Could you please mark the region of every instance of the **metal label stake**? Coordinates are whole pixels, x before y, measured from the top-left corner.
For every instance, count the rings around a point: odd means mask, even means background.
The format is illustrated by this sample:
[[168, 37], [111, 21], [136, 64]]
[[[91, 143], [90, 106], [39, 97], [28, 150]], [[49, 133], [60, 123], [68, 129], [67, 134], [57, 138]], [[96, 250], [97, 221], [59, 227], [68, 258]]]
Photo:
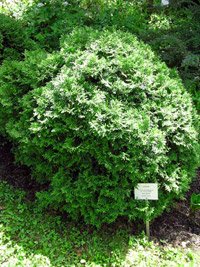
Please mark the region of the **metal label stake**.
[[146, 234], [149, 241], [150, 239], [150, 225], [149, 221], [146, 220]]
[[150, 223], [149, 204], [149, 200], [158, 200], [158, 184], [156, 183], [139, 183], [134, 189], [135, 199], [140, 200], [144, 200], [146, 201], [145, 216], [146, 234], [149, 240], [150, 238]]

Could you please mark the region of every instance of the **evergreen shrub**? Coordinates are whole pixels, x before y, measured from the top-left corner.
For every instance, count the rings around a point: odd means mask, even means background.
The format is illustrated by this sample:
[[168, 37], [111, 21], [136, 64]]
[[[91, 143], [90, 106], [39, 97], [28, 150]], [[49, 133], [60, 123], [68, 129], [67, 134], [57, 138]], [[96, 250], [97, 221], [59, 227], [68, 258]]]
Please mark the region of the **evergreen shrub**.
[[[114, 221], [120, 216], [125, 216], [131, 219], [145, 219], [145, 201], [134, 200], [134, 188], [139, 183], [158, 183], [159, 189], [159, 201], [150, 201], [148, 217], [152, 219], [159, 215], [176, 199], [181, 197], [188, 188], [198, 164], [198, 132], [199, 128], [198, 117], [193, 107], [191, 98], [184, 88], [180, 79], [175, 71], [170, 69], [155, 56], [150, 47], [139, 41], [133, 35], [119, 31], [95, 31], [88, 28], [75, 29], [72, 34], [62, 38], [61, 51], [54, 54], [48, 54], [44, 52], [27, 52], [25, 60], [17, 63], [13, 62], [13, 66], [3, 65], [0, 75], [0, 103], [7, 119], [6, 132], [17, 145], [16, 154], [17, 160], [31, 167], [36, 178], [42, 182], [50, 181], [50, 189], [37, 194], [43, 206], [48, 206], [68, 212], [70, 216], [76, 219], [83, 218], [88, 223], [99, 226], [103, 223], [110, 223]], [[13, 83], [13, 75], [18, 75], [16, 79]]]

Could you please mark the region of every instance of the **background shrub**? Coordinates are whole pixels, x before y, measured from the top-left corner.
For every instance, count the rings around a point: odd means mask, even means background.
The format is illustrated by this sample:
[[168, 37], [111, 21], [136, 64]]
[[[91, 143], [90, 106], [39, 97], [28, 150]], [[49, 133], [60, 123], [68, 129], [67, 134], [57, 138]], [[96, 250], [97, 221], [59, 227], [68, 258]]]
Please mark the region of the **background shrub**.
[[0, 64], [1, 64], [3, 60], [7, 59], [18, 59], [18, 60], [23, 58], [23, 52], [24, 52], [26, 48], [27, 50], [34, 49], [34, 46], [36, 46], [33, 41], [30, 40], [26, 32], [24, 29], [23, 25], [20, 21], [16, 21], [16, 20], [3, 14], [0, 14]]
[[187, 8], [179, 6], [172, 5], [173, 8], [165, 9], [151, 15], [148, 21], [148, 25], [146, 29], [139, 32], [139, 37], [145, 42], [149, 43], [154, 51], [159, 55], [162, 60], [164, 60], [169, 67], [173, 67], [177, 69], [188, 92], [192, 95], [193, 101], [199, 113], [200, 110], [200, 85], [199, 80], [200, 78], [199, 73], [198, 60], [200, 52], [200, 26], [199, 22], [200, 12], [200, 5], [192, 5], [188, 4]]
[[35, 0], [23, 14], [23, 21], [27, 26], [27, 31], [30, 37], [33, 39], [48, 51], [57, 50], [60, 48], [60, 38], [64, 35], [70, 34], [73, 31], [74, 27], [81, 26], [89, 26], [99, 30], [103, 27], [111, 27], [115, 26], [117, 28], [129, 29], [135, 33], [143, 29], [145, 22], [145, 16], [146, 12], [142, 8], [142, 4], [137, 1], [129, 1], [97, 0], [93, 1], [87, 0], [70, 0], [66, 1], [60, 0]]
[[71, 5], [71, 1], [53, 0], [53, 1], [50, 0], [46, 1], [34, 1], [32, 5], [24, 12], [23, 19], [24, 22], [27, 26], [27, 31], [30, 37], [34, 39], [42, 47], [50, 51], [59, 49], [59, 40], [62, 35], [71, 32], [74, 27], [80, 24], [83, 24], [84, 13], [80, 9], [78, 5]]
[[[23, 163], [31, 167], [36, 178], [43, 182], [50, 181], [50, 190], [38, 194], [42, 204], [67, 211], [73, 219], [83, 217], [86, 222], [98, 226], [105, 222], [113, 222], [118, 216], [126, 216], [132, 219], [144, 219], [145, 202], [134, 200], [134, 187], [140, 182], [157, 182], [159, 186], [159, 200], [150, 203], [150, 218], [156, 217], [175, 199], [181, 196], [188, 188], [198, 162], [198, 118], [189, 95], [184, 88], [176, 72], [167, 68], [165, 64], [160, 62], [148, 46], [136, 39], [133, 35], [119, 31], [99, 31], [86, 28], [75, 29], [72, 34], [62, 38], [61, 51], [53, 54], [48, 54], [44, 51], [27, 53], [24, 61], [14, 62], [10, 65], [6, 63], [1, 67], [0, 82], [2, 113], [7, 117], [6, 132], [18, 145], [16, 152], [16, 158]], [[13, 79], [13, 75], [18, 75], [17, 79]]]
[[170, 67], [180, 67], [182, 62], [186, 55], [187, 51], [185, 43], [180, 39], [173, 35], [163, 35], [163, 36], [156, 38], [151, 42], [150, 43], [158, 52], [161, 57], [162, 60], [166, 62], [166, 64]]

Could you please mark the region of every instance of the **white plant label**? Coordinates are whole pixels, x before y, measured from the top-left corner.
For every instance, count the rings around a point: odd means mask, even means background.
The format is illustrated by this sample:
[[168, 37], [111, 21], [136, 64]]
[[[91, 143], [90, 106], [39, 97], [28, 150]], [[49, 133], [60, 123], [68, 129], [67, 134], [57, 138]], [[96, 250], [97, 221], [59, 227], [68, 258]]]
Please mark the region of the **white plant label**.
[[135, 189], [134, 188], [135, 199], [142, 200], [158, 200], [158, 184], [156, 183], [139, 183]]
[[169, 5], [169, 0], [162, 0], [161, 3], [163, 5]]

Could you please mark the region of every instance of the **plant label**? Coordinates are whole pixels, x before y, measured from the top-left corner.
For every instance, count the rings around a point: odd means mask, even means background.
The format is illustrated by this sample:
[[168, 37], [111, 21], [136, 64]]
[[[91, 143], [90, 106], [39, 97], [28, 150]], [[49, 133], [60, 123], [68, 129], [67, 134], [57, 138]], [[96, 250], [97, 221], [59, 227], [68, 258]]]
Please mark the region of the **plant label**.
[[158, 184], [156, 183], [139, 183], [135, 189], [134, 188], [135, 199], [142, 200], [158, 200]]
[[163, 6], [168, 5], [169, 5], [169, 0], [162, 0], [161, 3]]

